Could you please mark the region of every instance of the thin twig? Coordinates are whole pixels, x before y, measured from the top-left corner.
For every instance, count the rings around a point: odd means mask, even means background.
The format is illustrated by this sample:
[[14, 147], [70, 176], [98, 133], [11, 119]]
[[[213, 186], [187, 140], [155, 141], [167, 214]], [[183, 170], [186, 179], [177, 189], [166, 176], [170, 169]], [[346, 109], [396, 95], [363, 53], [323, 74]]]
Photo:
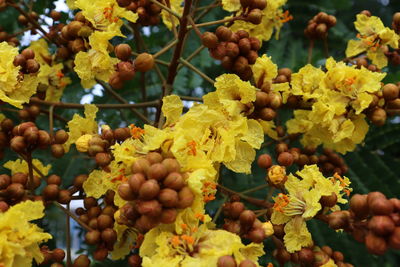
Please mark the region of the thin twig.
[[261, 199], [258, 199], [244, 195], [242, 193], [234, 191], [222, 185], [218, 184], [217, 183], [217, 187], [218, 187], [224, 192], [230, 195], [237, 195], [242, 199], [254, 205], [268, 208], [272, 206], [272, 204], [268, 202]]
[[312, 54], [314, 46], [314, 41], [315, 40], [311, 39], [310, 40], [308, 51], [308, 56], [307, 63], [310, 64], [311, 64], [312, 60]]
[[193, 101], [199, 102], [203, 102], [203, 99], [199, 97], [185, 96], [179, 96], [182, 100]]
[[[67, 259], [67, 267], [68, 267], [72, 266], [71, 253], [71, 244], [70, 227], [70, 217], [68, 213], [66, 213], [66, 241]], [[68, 212], [70, 210], [70, 206], [68, 202], [67, 207]]]
[[190, 16], [188, 17], [189, 23], [190, 23], [192, 28], [193, 28], [195, 32], [201, 40], [202, 36], [202, 34], [198, 27], [196, 25], [192, 18]]
[[[241, 17], [230, 17], [232, 18], [227, 18], [219, 20], [208, 22], [203, 23], [195, 24], [195, 27], [201, 27], [210, 26], [214, 25], [221, 24], [228, 22], [233, 22], [237, 20], [241, 19]], [[190, 29], [194, 26], [190, 26], [188, 28]]]
[[55, 105], [51, 105], [49, 109], [49, 129], [50, 137], [53, 137], [54, 133], [54, 115], [53, 117]]
[[178, 41], [175, 38], [175, 40], [171, 42], [164, 47], [156, 53], [153, 56], [154, 60], [155, 59], [163, 54], [176, 45]]
[[31, 151], [28, 151], [26, 155], [26, 161], [28, 164], [29, 179], [28, 184], [29, 184], [28, 187], [33, 194], [34, 189], [35, 185], [34, 187], [33, 167], [32, 160], [32, 156]]
[[87, 224], [82, 221], [75, 215], [69, 210], [65, 208], [60, 204], [58, 202], [54, 201], [53, 203], [64, 212], [70, 216], [73, 219], [80, 225], [85, 229], [88, 231], [92, 231], [93, 229], [87, 225]]

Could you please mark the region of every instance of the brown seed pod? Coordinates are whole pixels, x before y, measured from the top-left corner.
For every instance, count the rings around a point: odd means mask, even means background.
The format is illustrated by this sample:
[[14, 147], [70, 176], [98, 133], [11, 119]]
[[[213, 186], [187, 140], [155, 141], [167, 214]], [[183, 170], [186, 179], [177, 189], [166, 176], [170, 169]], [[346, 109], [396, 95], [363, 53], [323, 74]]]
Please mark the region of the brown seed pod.
[[154, 67], [154, 59], [152, 55], [147, 53], [142, 53], [138, 55], [134, 62], [134, 67], [136, 71], [142, 72], [146, 72], [150, 70]]
[[153, 179], [152, 179], [145, 181], [141, 186], [139, 190], [139, 198], [145, 200], [150, 200], [154, 198], [159, 194], [160, 190], [160, 186], [159, 186], [157, 181]]
[[165, 187], [170, 188], [176, 190], [180, 190], [185, 186], [185, 182], [181, 174], [177, 172], [172, 172], [164, 179], [163, 184]]
[[167, 188], [161, 190], [158, 196], [158, 199], [163, 206], [169, 208], [173, 208], [177, 206], [179, 200], [178, 195], [178, 193], [174, 190]]
[[178, 192], [179, 200], [178, 206], [177, 207], [182, 209], [191, 206], [194, 200], [194, 195], [190, 188], [186, 186], [185, 186]]
[[160, 216], [160, 222], [165, 224], [169, 224], [175, 222], [177, 215], [178, 214], [176, 209], [172, 208], [168, 209], [163, 209]]

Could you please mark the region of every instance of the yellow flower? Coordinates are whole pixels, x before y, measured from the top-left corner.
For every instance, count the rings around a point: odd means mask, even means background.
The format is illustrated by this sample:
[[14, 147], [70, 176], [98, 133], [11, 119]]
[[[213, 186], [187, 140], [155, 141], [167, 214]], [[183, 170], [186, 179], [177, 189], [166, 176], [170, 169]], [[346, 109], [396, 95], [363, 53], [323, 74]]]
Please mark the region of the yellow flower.
[[[111, 252], [111, 258], [114, 260], [122, 259], [125, 256], [129, 254], [132, 249], [133, 245], [133, 244], [137, 239], [138, 236], [136, 232], [132, 229], [125, 225], [120, 224], [118, 223], [114, 223], [114, 225], [113, 229], [116, 231], [117, 235], [117, 240], [113, 247], [113, 249]], [[118, 210], [114, 215], [115, 220], [117, 221], [120, 215], [120, 211]]]
[[387, 49], [387, 45], [397, 50], [400, 37], [392, 30], [383, 24], [379, 17], [373, 16], [367, 16], [363, 14], [358, 14], [356, 22], [354, 24], [359, 33], [357, 36], [360, 40], [350, 40], [347, 47], [346, 52], [346, 57], [352, 57], [364, 52], [367, 52], [367, 56], [378, 68], [382, 68], [388, 65], [388, 60], [384, 53]]
[[[81, 83], [84, 88], [90, 88], [96, 84], [96, 79], [108, 82], [111, 76], [114, 72], [114, 65], [118, 63], [118, 59], [110, 57], [107, 49], [109, 45], [108, 41], [114, 37], [116, 33], [111, 31], [109, 32], [105, 32], [95, 31], [89, 38], [89, 42], [92, 48], [87, 52], [80, 51], [76, 56], [74, 61], [75, 65], [74, 70], [78, 75], [81, 80]], [[88, 4], [90, 2], [84, 1]]]
[[319, 202], [322, 196], [331, 196], [333, 192], [336, 194], [340, 203], [348, 202], [342, 198], [342, 191], [347, 189], [349, 185], [349, 181], [341, 177], [333, 179], [325, 178], [319, 170], [317, 165], [306, 165], [303, 170], [296, 172], [296, 176], [290, 174], [285, 184], [285, 188], [288, 192], [288, 195], [281, 193], [273, 199], [275, 202], [271, 219], [271, 222], [275, 224], [286, 224], [284, 228], [285, 233], [284, 242], [287, 249], [290, 252], [298, 251], [303, 247], [312, 244], [311, 234], [307, 230], [306, 221], [311, 219], [323, 208]]
[[40, 68], [37, 77], [39, 83], [38, 90], [46, 92], [46, 101], [58, 102], [60, 99], [66, 86], [71, 83], [71, 79], [65, 76], [63, 72], [64, 65], [61, 63], [55, 64], [53, 56], [49, 52], [49, 48], [47, 42], [43, 39], [39, 39], [39, 40], [31, 42], [29, 48], [35, 52], [35, 60], [40, 64]]
[[314, 67], [308, 63], [306, 66], [300, 69], [297, 73], [293, 73], [291, 77], [291, 83], [290, 81], [291, 88], [291, 92], [293, 95], [302, 96], [305, 102], [309, 99], [316, 98], [320, 96], [318, 89], [321, 81], [324, 77], [325, 73], [319, 68]]
[[281, 184], [286, 181], [287, 176], [286, 175], [286, 171], [285, 167], [278, 165], [274, 165], [269, 168], [267, 173], [268, 179], [272, 184], [277, 185]]
[[69, 133], [69, 137], [67, 141], [64, 145], [65, 152], [68, 152], [71, 145], [72, 144], [76, 143], [78, 139], [82, 136], [86, 134], [94, 134], [98, 132], [98, 126], [95, 120], [96, 114], [98, 109], [95, 105], [89, 104], [85, 104], [85, 109], [84, 113], [86, 118], [84, 118], [77, 114], [74, 114], [72, 120], [68, 122]]
[[87, 20], [89, 20], [96, 29], [102, 31], [110, 31], [110, 28], [118, 28], [118, 32], [114, 33], [117, 35], [123, 36], [119, 29], [123, 24], [122, 17], [133, 23], [135, 23], [138, 18], [137, 14], [119, 6], [115, 0], [96, 0], [92, 1], [82, 0], [76, 0], [73, 7], [81, 9], [83, 14]]
[[170, 95], [163, 98], [162, 112], [166, 118], [166, 122], [165, 123], [166, 125], [170, 125], [176, 123], [179, 119], [182, 113], [183, 108], [183, 104], [179, 96], [174, 95]]
[[[3, 167], [4, 167], [11, 170], [11, 174], [14, 175], [14, 174], [19, 172], [27, 174], [29, 173], [29, 168], [27, 162], [24, 160], [18, 159], [14, 161], [9, 161], [4, 164]], [[45, 166], [43, 164], [40, 160], [36, 159], [33, 159], [32, 162], [35, 167], [45, 176], [47, 176], [52, 166], [49, 164]], [[33, 170], [33, 174], [40, 177], [40, 175], [34, 168]]]
[[29, 102], [30, 97], [35, 94], [37, 89], [38, 81], [35, 75], [31, 74], [26, 74], [24, 75], [19, 73], [21, 67], [19, 66], [15, 67], [13, 63], [14, 59], [18, 54], [18, 48], [15, 48], [6, 42], [1, 42], [0, 45], [0, 100], [8, 103], [18, 108], [22, 108], [22, 104]]
[[[171, 30], [173, 27], [177, 27], [179, 24], [179, 19], [167, 11], [163, 9], [161, 12], [162, 19], [167, 28]], [[183, 7], [184, 1], [180, 0], [162, 0], [161, 3], [168, 7], [175, 12], [180, 15], [182, 15], [183, 11]]]
[[222, 0], [222, 8], [227, 11], [230, 12], [238, 11], [242, 7], [240, 3], [240, 0]]
[[230, 27], [233, 31], [244, 30], [248, 31], [250, 35], [259, 39], [263, 41], [268, 41], [271, 37], [275, 29], [275, 36], [278, 40], [280, 30], [284, 23], [289, 21], [294, 18], [290, 15], [289, 15], [288, 11], [283, 12], [282, 6], [286, 4], [287, 0], [277, 0], [273, 1], [268, 1], [267, 7], [262, 11], [263, 16], [260, 24], [256, 25], [246, 21], [240, 20], [235, 21], [231, 27]]
[[43, 211], [44, 207], [41, 201], [34, 202], [30, 201], [25, 201], [11, 207], [4, 213], [0, 213], [0, 265], [7, 267], [12, 267], [31, 266], [33, 258], [38, 263], [42, 262], [44, 258], [43, 254], [40, 251], [39, 244], [53, 237], [49, 234], [44, 232], [35, 224], [28, 222], [42, 218], [44, 215]]
[[142, 244], [139, 253], [143, 260], [142, 267], [159, 266], [167, 264], [172, 267], [187, 267], [196, 266], [201, 267], [216, 266], [219, 257], [227, 255], [233, 256], [238, 264], [245, 259], [252, 260], [258, 266], [257, 259], [264, 253], [262, 244], [256, 244], [252, 243], [246, 246], [241, 241], [240, 237], [234, 234], [224, 230], [213, 230], [209, 229], [207, 224], [189, 224], [184, 223], [182, 232], [178, 233], [170, 226], [160, 226], [153, 229], [146, 233]]

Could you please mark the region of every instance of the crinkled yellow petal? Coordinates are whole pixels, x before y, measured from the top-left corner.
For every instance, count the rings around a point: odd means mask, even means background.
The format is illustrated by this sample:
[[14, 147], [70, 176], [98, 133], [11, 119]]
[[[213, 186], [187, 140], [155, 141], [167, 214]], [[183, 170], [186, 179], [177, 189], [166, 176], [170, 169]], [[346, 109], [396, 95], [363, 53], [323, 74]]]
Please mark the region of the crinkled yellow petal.
[[307, 228], [306, 222], [300, 217], [297, 217], [287, 223], [284, 228], [285, 234], [284, 239], [284, 243], [286, 248], [288, 252], [292, 253], [298, 251], [303, 247], [309, 246], [313, 243], [311, 235]]
[[182, 113], [183, 109], [183, 104], [179, 96], [175, 95], [171, 95], [163, 98], [162, 112], [166, 118], [166, 125], [170, 125], [173, 124], [178, 121], [178, 120]]
[[[19, 172], [27, 174], [29, 173], [29, 169], [28, 164], [25, 160], [18, 159], [14, 161], [9, 161], [4, 164], [3, 167], [4, 167], [11, 170], [11, 174], [14, 175], [14, 174]], [[51, 164], [44, 166], [42, 162], [41, 161], [37, 159], [32, 159], [32, 164], [45, 176], [47, 176], [52, 166]], [[33, 174], [39, 177], [41, 177], [39, 173], [34, 169], [33, 170]]]

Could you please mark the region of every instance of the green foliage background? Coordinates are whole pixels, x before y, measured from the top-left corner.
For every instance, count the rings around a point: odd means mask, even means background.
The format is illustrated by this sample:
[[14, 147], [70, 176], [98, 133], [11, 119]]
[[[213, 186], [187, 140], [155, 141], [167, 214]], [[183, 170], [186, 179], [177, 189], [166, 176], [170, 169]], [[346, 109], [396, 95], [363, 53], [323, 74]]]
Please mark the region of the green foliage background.
[[[354, 0], [289, 0], [286, 7], [295, 18], [283, 27], [278, 41], [274, 39], [264, 44], [260, 54], [267, 53], [279, 67], [288, 67], [296, 71], [306, 64], [308, 41], [303, 34], [307, 21], [320, 11], [337, 16], [337, 25], [329, 31], [329, 54], [338, 60], [343, 59], [347, 41], [355, 36], [354, 22], [356, 14], [365, 9], [371, 10], [372, 14], [381, 17], [386, 26], [390, 26], [392, 14], [400, 9], [400, 1]], [[355, 193], [366, 193], [370, 191], [381, 191], [389, 197], [400, 197], [400, 149], [400, 126], [398, 118], [393, 118], [383, 128], [371, 127], [364, 145], [344, 157], [351, 170], [346, 174], [352, 181]], [[320, 222], [311, 221], [310, 225], [316, 244], [329, 246], [344, 253], [346, 261], [358, 266], [399, 266], [400, 254], [391, 250], [384, 256], [379, 257], [368, 254], [363, 244], [356, 243], [347, 233], [336, 233]], [[39, 151], [33, 156], [53, 165], [52, 172], [62, 176], [64, 186], [69, 185], [75, 175], [90, 172], [94, 167], [94, 161], [74, 150], [59, 160], [51, 159], [49, 151]], [[173, 86], [173, 93], [188, 96], [200, 96], [205, 93], [214, 90], [212, 86], [192, 71], [182, 67]], [[221, 174], [223, 184], [236, 191], [242, 191], [264, 183], [265, 173], [255, 166], [253, 174], [249, 176], [235, 174], [224, 170]], [[46, 211], [47, 216], [43, 224], [54, 236], [50, 246], [65, 244], [65, 217], [53, 206]], [[113, 127], [123, 126], [133, 123], [141, 125], [141, 121], [137, 120], [129, 110], [103, 110], [98, 115], [98, 121], [107, 123]], [[173, 35], [162, 25], [148, 29], [152, 33], [144, 37], [146, 45], [151, 53], [155, 53], [169, 42]], [[224, 73], [220, 65], [208, 55], [208, 51], [204, 50], [190, 62], [212, 78]], [[84, 95], [90, 94], [91, 90], [83, 90], [76, 75], [69, 74], [74, 81], [65, 91], [62, 101], [79, 103]], [[128, 101], [141, 102], [141, 78], [139, 73], [135, 79], [117, 92]], [[15, 19], [18, 14], [9, 8], [0, 13], [0, 25], [10, 33], [16, 32], [22, 28]], [[148, 100], [158, 99], [161, 91], [161, 83], [155, 72], [151, 71], [145, 75]], [[47, 14], [56, 7], [53, 0], [37, 0], [34, 5], [34, 11], [40, 14]], [[184, 58], [194, 51], [200, 44], [198, 37], [192, 32], [187, 40], [185, 47]], [[222, 19], [227, 13], [219, 8], [215, 8], [200, 20], [203, 22]], [[313, 65], [320, 65], [324, 63], [323, 45], [317, 41], [313, 56]], [[400, 82], [400, 70], [397, 66], [383, 70], [388, 72], [385, 82]], [[118, 103], [104, 91], [102, 96], [94, 96], [93, 103]], [[116, 43], [127, 42], [133, 47], [134, 51], [138, 51], [131, 32], [125, 31], [128, 38], [115, 40]], [[209, 214], [214, 214], [223, 201], [222, 195], [208, 206]], [[70, 120], [78, 110], [56, 109], [56, 113]], [[48, 129], [48, 117], [42, 116], [37, 120], [41, 128]], [[95, 263], [95, 266], [121, 266], [122, 262], [108, 262]], [[271, 261], [272, 243], [266, 242], [267, 258], [262, 260]], [[1, 165], [9, 160], [16, 160], [16, 155], [7, 151]], [[16, 113], [4, 111], [3, 113], [18, 122]], [[169, 61], [172, 56], [172, 52], [162, 55], [160, 59]], [[291, 115], [283, 112], [280, 116], [281, 121], [288, 119]], [[265, 190], [254, 193], [255, 198], [265, 196]], [[66, 127], [63, 123], [55, 120], [55, 127], [60, 128]], [[274, 153], [272, 148], [266, 147], [262, 152]], [[63, 14], [63, 23], [73, 15]], [[202, 0], [200, 5], [207, 5], [213, 1]], [[160, 66], [162, 73], [167, 74], [167, 67]], [[82, 245], [81, 251], [94, 249]], [[154, 118], [154, 110], [148, 109], [149, 115]], [[1, 167], [1, 173], [7, 173], [5, 169]], [[206, 29], [215, 30], [216, 25]]]

